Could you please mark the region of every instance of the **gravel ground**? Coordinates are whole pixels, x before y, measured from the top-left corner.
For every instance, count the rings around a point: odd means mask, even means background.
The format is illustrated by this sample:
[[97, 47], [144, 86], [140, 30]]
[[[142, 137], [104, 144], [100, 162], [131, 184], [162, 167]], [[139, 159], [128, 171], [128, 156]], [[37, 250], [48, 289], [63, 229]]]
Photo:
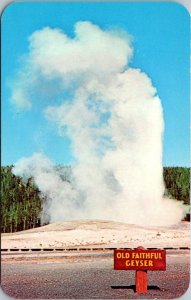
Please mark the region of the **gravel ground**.
[[54, 254], [41, 258], [38, 254], [24, 258], [17, 255], [6, 255], [2, 257], [2, 289], [10, 296], [21, 299], [94, 299], [157, 299], [162, 299], [177, 298], [186, 292], [189, 284], [189, 251], [167, 251], [167, 271], [158, 271], [148, 272], [148, 293], [145, 295], [138, 295], [134, 292], [135, 286], [135, 271], [117, 271], [113, 270], [113, 253], [111, 252], [95, 255], [88, 253], [81, 256], [67, 254], [69, 255], [54, 257]]

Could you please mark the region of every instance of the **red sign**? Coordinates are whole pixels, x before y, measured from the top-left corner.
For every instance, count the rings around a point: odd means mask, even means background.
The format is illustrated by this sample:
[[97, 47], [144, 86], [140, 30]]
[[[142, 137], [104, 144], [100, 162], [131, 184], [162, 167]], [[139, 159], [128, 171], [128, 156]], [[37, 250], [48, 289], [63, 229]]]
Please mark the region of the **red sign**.
[[147, 250], [138, 249], [134, 250], [114, 250], [114, 269], [117, 270], [159, 270], [163, 271], [166, 270], [166, 251], [164, 250]]

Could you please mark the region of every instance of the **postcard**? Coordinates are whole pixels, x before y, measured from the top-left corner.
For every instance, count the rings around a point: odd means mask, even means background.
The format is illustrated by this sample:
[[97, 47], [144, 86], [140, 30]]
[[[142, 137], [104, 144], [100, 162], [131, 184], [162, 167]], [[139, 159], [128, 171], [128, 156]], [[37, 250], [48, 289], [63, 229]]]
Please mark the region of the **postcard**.
[[189, 288], [190, 270], [190, 176], [189, 143], [190, 131], [189, 125], [190, 77], [190, 12], [181, 4], [174, 2], [85, 2], [26, 1], [10, 3], [2, 13], [2, 143], [1, 188], [2, 199], [1, 252], [1, 285], [3, 293], [15, 299], [176, 299], [184, 295]]

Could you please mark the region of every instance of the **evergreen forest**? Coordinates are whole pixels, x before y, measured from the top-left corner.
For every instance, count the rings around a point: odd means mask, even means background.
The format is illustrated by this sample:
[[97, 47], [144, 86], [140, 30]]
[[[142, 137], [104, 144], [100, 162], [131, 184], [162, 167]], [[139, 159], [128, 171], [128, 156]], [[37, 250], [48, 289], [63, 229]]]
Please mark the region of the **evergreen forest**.
[[[13, 166], [8, 166], [4, 167], [1, 167], [1, 232], [14, 232], [28, 229], [38, 227], [42, 225], [40, 221], [43, 203], [46, 200], [41, 193], [35, 184], [33, 178], [29, 178], [29, 179], [25, 181], [20, 177], [13, 174], [12, 170]], [[182, 201], [189, 206], [189, 202], [190, 196], [189, 197], [190, 186], [190, 168], [178, 167], [163, 167], [163, 175], [166, 189], [164, 194], [175, 199]], [[69, 175], [67, 176], [61, 176], [62, 180], [70, 181]], [[67, 169], [71, 167], [69, 167], [61, 167]]]

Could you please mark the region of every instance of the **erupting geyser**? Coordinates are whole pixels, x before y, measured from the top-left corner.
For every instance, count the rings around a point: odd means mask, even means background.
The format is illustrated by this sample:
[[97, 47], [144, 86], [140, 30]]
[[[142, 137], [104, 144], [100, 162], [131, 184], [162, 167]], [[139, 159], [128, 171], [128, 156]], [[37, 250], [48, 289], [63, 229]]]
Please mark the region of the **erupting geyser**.
[[72, 168], [71, 183], [62, 181], [59, 172], [50, 160], [42, 154], [36, 152], [32, 157], [23, 158], [16, 163], [14, 173], [26, 177], [33, 176], [38, 188], [48, 197], [43, 210], [50, 216], [50, 222], [55, 222], [74, 219], [108, 219], [143, 225], [169, 225], [179, 222], [183, 216], [184, 212], [182, 204], [173, 200], [164, 198], [164, 188], [162, 172], [162, 138], [164, 125], [161, 103], [156, 91], [147, 75], [140, 70], [127, 67], [132, 55], [131, 39], [125, 32], [114, 30], [103, 30], [89, 22], [78, 22], [75, 27], [75, 37], [71, 38], [59, 29], [47, 28], [34, 32], [30, 38], [30, 50], [23, 69], [13, 87], [12, 99], [18, 106], [31, 109], [32, 105], [29, 91], [32, 85], [33, 94], [39, 77], [48, 83], [59, 81], [59, 88], [63, 89], [63, 104], [47, 106], [44, 110], [45, 117], [57, 124], [59, 132], [70, 138], [74, 161]]

